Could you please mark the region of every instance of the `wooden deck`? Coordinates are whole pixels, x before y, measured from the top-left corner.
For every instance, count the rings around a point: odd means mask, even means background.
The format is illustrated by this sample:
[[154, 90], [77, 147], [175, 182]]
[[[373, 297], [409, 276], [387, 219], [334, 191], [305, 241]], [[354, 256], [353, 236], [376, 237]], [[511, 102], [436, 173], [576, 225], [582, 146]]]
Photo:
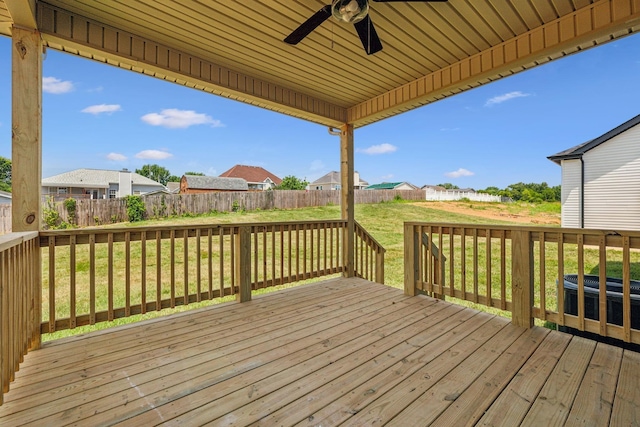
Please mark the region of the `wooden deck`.
[[640, 354], [541, 328], [523, 329], [514, 326], [506, 319], [426, 297], [405, 297], [400, 290], [358, 279], [335, 279], [256, 297], [250, 303], [231, 303], [45, 344], [42, 349], [28, 354], [0, 410], [0, 425], [87, 425], [149, 426], [154, 425], [356, 425], [437, 426], [484, 425], [640, 425]]

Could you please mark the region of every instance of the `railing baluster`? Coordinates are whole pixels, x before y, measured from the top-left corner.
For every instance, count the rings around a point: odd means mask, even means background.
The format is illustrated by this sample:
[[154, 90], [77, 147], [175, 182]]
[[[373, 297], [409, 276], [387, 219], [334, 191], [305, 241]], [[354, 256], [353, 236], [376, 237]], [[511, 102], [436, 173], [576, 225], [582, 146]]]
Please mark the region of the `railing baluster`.
[[76, 326], [76, 302], [77, 298], [76, 291], [76, 272], [77, 274], [76, 265], [76, 235], [70, 236], [69, 258], [70, 290], [69, 302], [70, 308], [70, 320], [69, 325], [70, 329], [74, 329]]
[[184, 228], [183, 233], [183, 304], [187, 305], [189, 301], [189, 296], [190, 292], [189, 285], [189, 270], [188, 266], [189, 254], [189, 230]]
[[540, 303], [540, 319], [545, 321], [547, 317], [546, 314], [546, 235], [544, 231], [539, 232], [539, 258], [540, 280], [540, 289], [539, 293]]
[[473, 271], [474, 269], [473, 278], [473, 302], [478, 304], [479, 300], [479, 274], [478, 270], [479, 266], [478, 260], [479, 256], [478, 243], [478, 229], [474, 227], [473, 232]]
[[557, 281], [558, 285], [557, 298], [558, 324], [562, 326], [565, 324], [565, 320], [564, 313], [565, 309], [564, 296], [564, 233], [558, 231], [557, 248], [557, 254], [558, 272]]
[[622, 273], [623, 279], [623, 338], [625, 342], [631, 342], [631, 304], [630, 281], [630, 243], [629, 236], [625, 235], [622, 240], [623, 252], [622, 257], [623, 269]]
[[113, 270], [113, 266], [114, 262], [113, 257], [113, 233], [109, 233], [107, 237], [108, 237], [108, 259], [107, 263], [108, 273], [108, 278], [107, 282], [108, 290], [108, 304], [107, 315], [108, 321], [113, 321], [114, 295]]
[[486, 258], [486, 296], [487, 306], [491, 307], [493, 306], [492, 293], [492, 261], [491, 248], [492, 244], [491, 233], [491, 229], [485, 229], [485, 241], [486, 248], [485, 252]]
[[[224, 271], [225, 273], [224, 262], [224, 247], [225, 231], [224, 227], [220, 227], [219, 230], [219, 273], [220, 277], [219, 278], [219, 288], [221, 297], [225, 296], [224, 278], [225, 276]], [[210, 299], [214, 296], [210, 295]]]
[[196, 236], [195, 235], [196, 243], [195, 261], [196, 267], [196, 301], [199, 302], [201, 301], [202, 289], [201, 280], [202, 282], [201, 271], [201, 230], [202, 229], [198, 228], [195, 230]]
[[461, 285], [462, 299], [467, 300], [466, 284], [467, 280], [466, 279], [466, 229], [463, 227], [460, 228], [461, 242]]
[[89, 295], [90, 311], [89, 324], [91, 325], [95, 324], [96, 320], [96, 279], [95, 275], [96, 269], [95, 234], [90, 234], [89, 239], [89, 251], [90, 265], [89, 269], [90, 283], [90, 297]]
[[176, 264], [175, 259], [175, 230], [171, 230], [170, 233], [170, 307], [173, 308], [175, 307], [176, 290], [175, 264]]
[[162, 250], [161, 232], [159, 229], [156, 233], [156, 311], [160, 311], [162, 307], [161, 308], [162, 290], [162, 260], [161, 256]]
[[146, 235], [146, 231], [142, 231], [141, 234], [141, 297], [141, 314], [146, 314], [146, 300], [147, 294], [146, 283], [147, 273], [146, 275], [147, 263], [147, 252]]
[[585, 298], [584, 267], [584, 242], [582, 233], [578, 233], [576, 237], [577, 241], [577, 249], [578, 271], [577, 301], [578, 305], [578, 329], [583, 332], [585, 328], [585, 303], [584, 296]]
[[49, 246], [49, 332], [55, 332], [56, 328], [56, 302], [55, 304], [56, 295], [55, 291], [56, 285], [56, 279], [55, 274], [56, 270], [55, 266], [56, 262], [55, 251], [55, 236], [50, 236], [48, 240]]
[[507, 310], [506, 297], [506, 234], [505, 230], [501, 230], [500, 237], [500, 267], [501, 273], [500, 296], [500, 310]]
[[130, 232], [125, 232], [125, 292], [125, 316], [128, 317], [131, 315], [131, 262], [130, 260], [131, 256], [131, 252], [130, 243], [131, 237]]
[[455, 244], [454, 237], [454, 228], [451, 226], [448, 227], [449, 233], [449, 291], [449, 295], [454, 298], [455, 294], [455, 270], [454, 265], [455, 253], [454, 248]]
[[606, 238], [603, 234], [599, 239], [599, 262], [598, 266], [599, 272], [599, 332], [601, 336], [607, 336], [607, 306], [606, 283]]

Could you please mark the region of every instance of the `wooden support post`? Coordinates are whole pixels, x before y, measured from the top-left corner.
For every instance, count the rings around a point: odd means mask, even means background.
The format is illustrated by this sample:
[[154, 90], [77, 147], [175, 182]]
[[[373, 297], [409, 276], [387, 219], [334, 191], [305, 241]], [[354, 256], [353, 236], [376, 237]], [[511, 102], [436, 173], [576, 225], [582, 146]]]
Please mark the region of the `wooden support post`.
[[[13, 26], [12, 31], [12, 186], [12, 232], [39, 231], [42, 217], [41, 212], [42, 131], [42, 58], [43, 46], [39, 32]], [[29, 332], [31, 336], [30, 350], [40, 348], [41, 340], [40, 324], [41, 318], [42, 290], [41, 252], [38, 246], [30, 256], [32, 265], [28, 266], [30, 285], [35, 291], [29, 305], [33, 304], [33, 330]], [[24, 289], [24, 295], [30, 294]]]
[[534, 298], [534, 265], [533, 242], [530, 231], [515, 230], [511, 232], [512, 240], [512, 323], [517, 326], [528, 328], [533, 327], [533, 320], [532, 309]]
[[343, 275], [345, 277], [354, 277], [355, 273], [354, 259], [355, 253], [355, 217], [354, 210], [355, 206], [354, 191], [354, 129], [352, 124], [346, 124], [341, 127], [340, 141], [341, 148], [340, 152], [341, 166], [341, 213], [342, 219], [347, 221], [347, 226], [344, 231], [343, 246], [343, 260], [345, 268]]
[[416, 296], [416, 282], [419, 277], [419, 260], [420, 252], [419, 248], [420, 242], [419, 235], [416, 231], [414, 226], [405, 223], [404, 228], [404, 291], [405, 295], [412, 296]]
[[12, 188], [12, 232], [39, 231], [41, 219], [42, 140], [42, 43], [39, 32], [13, 27], [12, 32]]
[[235, 261], [235, 275], [238, 287], [238, 292], [235, 299], [239, 302], [246, 302], [251, 300], [251, 226], [240, 226], [235, 237], [236, 254]]

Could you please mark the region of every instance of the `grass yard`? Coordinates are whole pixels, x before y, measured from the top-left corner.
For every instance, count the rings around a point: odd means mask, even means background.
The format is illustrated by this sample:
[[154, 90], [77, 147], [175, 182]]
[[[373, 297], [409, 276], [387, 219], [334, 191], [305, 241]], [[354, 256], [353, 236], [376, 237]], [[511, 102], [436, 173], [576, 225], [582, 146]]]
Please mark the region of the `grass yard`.
[[[358, 222], [386, 249], [385, 260], [385, 281], [387, 285], [403, 289], [404, 273], [403, 246], [403, 225], [405, 221], [480, 224], [557, 225], [559, 221], [559, 202], [540, 205], [522, 204], [504, 204], [472, 202], [391, 202], [356, 206], [355, 215]], [[340, 217], [340, 206], [321, 207], [286, 210], [222, 213], [194, 217], [144, 221], [123, 226], [156, 225], [181, 225], [273, 222], [335, 219]], [[621, 278], [621, 252], [612, 250], [607, 263], [607, 275]], [[91, 326], [44, 335], [45, 340], [111, 326], [111, 321]], [[586, 249], [585, 254], [585, 274], [597, 274], [598, 254], [597, 249]], [[565, 249], [565, 273], [577, 273], [577, 264], [575, 252]], [[557, 260], [555, 265], [551, 262], [546, 273], [545, 286], [548, 290], [555, 287]], [[632, 253], [632, 279], [640, 279], [640, 254]], [[63, 250], [56, 264], [57, 273], [64, 277], [68, 263]], [[232, 296], [179, 308], [173, 310], [184, 310], [235, 299]], [[158, 311], [143, 315], [116, 320], [116, 325], [159, 315]], [[549, 244], [547, 248], [547, 259], [557, 258], [557, 248]], [[78, 277], [78, 295], [89, 293], [83, 286], [85, 281]], [[162, 262], [164, 271], [169, 271], [170, 259], [164, 258]], [[555, 295], [547, 300], [548, 307], [552, 307], [555, 300]], [[467, 266], [471, 265], [471, 251], [467, 251]], [[269, 291], [295, 285], [285, 285], [269, 289]], [[42, 260], [45, 266], [48, 261], [46, 253]], [[480, 310], [499, 311], [478, 306]], [[482, 271], [479, 271], [480, 281], [484, 279]], [[492, 258], [498, 257], [499, 263], [499, 254], [494, 252]], [[460, 302], [465, 305], [475, 306], [471, 303]], [[152, 261], [154, 254], [147, 254]], [[56, 283], [64, 285], [64, 279]], [[83, 265], [77, 264], [81, 271]], [[115, 224], [120, 228], [124, 224]], [[541, 283], [538, 277], [537, 286]], [[480, 244], [481, 251], [484, 246]]]

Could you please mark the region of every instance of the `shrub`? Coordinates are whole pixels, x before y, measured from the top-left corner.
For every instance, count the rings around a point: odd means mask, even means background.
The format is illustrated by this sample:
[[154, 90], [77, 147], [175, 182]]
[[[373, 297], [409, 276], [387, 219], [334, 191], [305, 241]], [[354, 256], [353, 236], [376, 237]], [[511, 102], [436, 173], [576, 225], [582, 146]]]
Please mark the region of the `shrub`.
[[74, 198], [68, 197], [63, 203], [65, 208], [67, 212], [69, 221], [71, 224], [75, 223], [76, 210], [77, 206], [76, 201]]
[[128, 217], [129, 221], [132, 222], [142, 221], [144, 219], [146, 212], [146, 208], [144, 202], [140, 196], [136, 195], [130, 195], [125, 197]]

